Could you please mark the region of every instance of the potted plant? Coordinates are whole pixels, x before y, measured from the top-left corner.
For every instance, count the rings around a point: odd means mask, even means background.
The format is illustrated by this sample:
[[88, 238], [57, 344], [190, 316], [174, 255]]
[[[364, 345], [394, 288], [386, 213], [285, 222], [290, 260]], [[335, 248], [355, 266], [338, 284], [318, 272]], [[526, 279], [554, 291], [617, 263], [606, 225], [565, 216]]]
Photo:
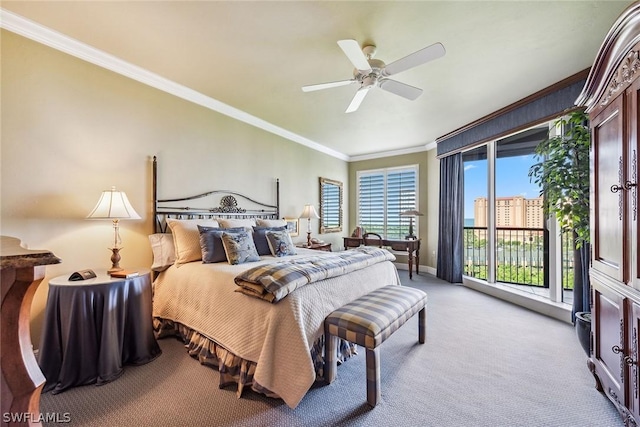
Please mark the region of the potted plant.
[[[536, 155], [541, 160], [529, 169], [529, 178], [541, 187], [541, 193], [544, 197], [543, 210], [546, 216], [554, 213], [563, 233], [572, 233], [574, 254], [574, 278], [573, 283], [574, 295], [572, 317], [575, 323], [578, 336], [584, 349], [589, 355], [590, 313], [589, 299], [590, 295], [588, 272], [590, 251], [589, 196], [589, 155], [591, 138], [588, 117], [583, 110], [576, 110], [554, 122], [555, 127], [551, 129], [548, 138], [542, 141], [536, 148]], [[582, 340], [581, 335], [586, 335], [586, 347]]]

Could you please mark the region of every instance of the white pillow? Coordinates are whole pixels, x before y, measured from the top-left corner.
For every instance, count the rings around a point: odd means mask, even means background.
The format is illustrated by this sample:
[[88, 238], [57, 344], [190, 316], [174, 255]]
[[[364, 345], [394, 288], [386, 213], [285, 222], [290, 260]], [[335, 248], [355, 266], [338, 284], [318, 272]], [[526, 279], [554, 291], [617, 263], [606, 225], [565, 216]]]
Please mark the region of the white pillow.
[[285, 220], [281, 219], [256, 219], [257, 226], [270, 227], [279, 227], [283, 226], [285, 227], [287, 226], [287, 222]]
[[173, 235], [173, 239], [176, 259], [174, 264], [178, 265], [202, 259], [202, 253], [200, 243], [200, 235], [198, 225], [210, 227], [219, 227], [218, 221], [209, 219], [181, 220], [169, 218], [166, 221], [170, 228]]
[[153, 262], [151, 269], [154, 271], [160, 272], [164, 270], [175, 263], [175, 251], [173, 237], [171, 233], [157, 233], [148, 236], [151, 246], [153, 254]]
[[233, 219], [221, 218], [216, 219], [220, 225], [220, 227], [225, 228], [231, 228], [244, 227], [248, 231], [252, 231], [252, 227], [256, 225], [256, 220], [257, 219], [253, 218]]

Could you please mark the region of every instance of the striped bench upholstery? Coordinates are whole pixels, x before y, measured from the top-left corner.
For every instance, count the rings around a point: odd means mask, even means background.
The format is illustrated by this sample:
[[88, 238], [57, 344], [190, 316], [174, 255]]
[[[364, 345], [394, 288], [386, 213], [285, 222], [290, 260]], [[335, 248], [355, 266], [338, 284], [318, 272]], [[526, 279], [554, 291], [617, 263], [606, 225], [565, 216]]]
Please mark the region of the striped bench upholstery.
[[426, 312], [427, 294], [420, 290], [406, 286], [390, 285], [378, 289], [357, 299], [334, 311], [325, 320], [325, 335], [326, 339], [325, 354], [325, 380], [330, 384], [336, 377], [337, 358], [336, 353], [336, 341], [338, 337], [362, 346], [366, 348], [367, 384], [367, 401], [371, 406], [375, 406], [380, 398], [379, 352], [378, 346], [415, 314], [419, 312], [419, 343], [424, 343], [426, 339]]

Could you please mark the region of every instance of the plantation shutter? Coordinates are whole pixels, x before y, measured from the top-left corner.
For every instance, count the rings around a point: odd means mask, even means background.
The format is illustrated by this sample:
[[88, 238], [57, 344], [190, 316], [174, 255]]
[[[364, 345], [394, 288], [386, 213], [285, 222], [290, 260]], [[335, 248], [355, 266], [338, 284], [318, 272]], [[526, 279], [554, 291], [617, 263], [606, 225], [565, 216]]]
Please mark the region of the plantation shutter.
[[411, 167], [358, 172], [358, 225], [364, 228], [366, 232], [375, 232], [388, 239], [402, 239], [408, 234], [410, 217], [400, 216], [400, 213], [417, 208], [417, 165]]
[[410, 218], [399, 214], [405, 211], [416, 209], [416, 174], [415, 170], [398, 171], [390, 172], [387, 177], [387, 223], [386, 234], [388, 239], [403, 239], [408, 233]]
[[358, 225], [364, 228], [366, 232], [373, 232], [383, 235], [385, 227], [384, 219], [385, 213], [385, 178], [384, 173], [378, 172], [372, 173], [361, 173], [359, 181], [359, 199], [358, 210], [359, 216], [358, 221]]

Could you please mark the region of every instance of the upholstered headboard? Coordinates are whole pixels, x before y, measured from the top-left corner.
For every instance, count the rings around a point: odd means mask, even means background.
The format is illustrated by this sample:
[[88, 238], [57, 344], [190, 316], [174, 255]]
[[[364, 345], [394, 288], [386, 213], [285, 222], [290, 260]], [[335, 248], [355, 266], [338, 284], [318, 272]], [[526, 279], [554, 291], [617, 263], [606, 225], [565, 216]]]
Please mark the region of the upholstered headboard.
[[157, 234], [167, 232], [166, 218], [189, 219], [227, 218], [234, 219], [254, 218], [271, 219], [279, 219], [279, 180], [275, 178], [276, 192], [276, 204], [269, 204], [257, 201], [247, 196], [237, 192], [226, 190], [214, 190], [191, 196], [168, 199], [158, 199], [158, 177], [157, 170], [158, 164], [157, 157], [153, 156], [153, 171], [154, 229]]

